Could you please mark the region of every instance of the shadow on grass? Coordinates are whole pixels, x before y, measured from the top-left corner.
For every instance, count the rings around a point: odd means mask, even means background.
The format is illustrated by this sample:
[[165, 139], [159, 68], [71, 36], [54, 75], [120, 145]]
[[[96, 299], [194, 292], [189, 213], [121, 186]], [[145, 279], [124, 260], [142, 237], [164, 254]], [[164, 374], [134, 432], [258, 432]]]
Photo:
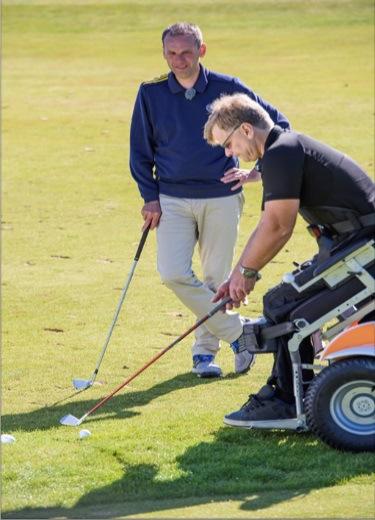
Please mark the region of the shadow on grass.
[[203, 442], [189, 448], [181, 455], [176, 458], [176, 464], [180, 470], [180, 475], [174, 479], [166, 479], [161, 475], [157, 464], [145, 464], [127, 465], [115, 451], [113, 455], [123, 468], [123, 475], [119, 480], [89, 492], [82, 496], [72, 508], [57, 507], [39, 508], [29, 508], [3, 513], [3, 518], [121, 518], [129, 516], [176, 509], [215, 503], [225, 500], [235, 500], [240, 502], [239, 509], [249, 513], [289, 501], [294, 498], [302, 498], [313, 490], [334, 486], [359, 475], [371, 474], [373, 469], [371, 458], [366, 454], [341, 453], [324, 446], [310, 435], [287, 432], [261, 432], [222, 428], [216, 433], [212, 442]]
[[[100, 408], [100, 417], [93, 415], [88, 418], [85, 423], [106, 419], [125, 419], [139, 414], [139, 411], [132, 411], [131, 408], [144, 406], [153, 400], [169, 393], [182, 389], [210, 384], [219, 380], [215, 378], [201, 379], [190, 373], [178, 375], [171, 379], [157, 384], [149, 389], [140, 391], [135, 391], [123, 390], [124, 393], [115, 396]], [[52, 405], [37, 409], [31, 412], [5, 415], [2, 418], [2, 433], [13, 433], [17, 431], [23, 431], [46, 430], [58, 426], [60, 418], [70, 413], [79, 418], [98, 403], [102, 398], [94, 399], [76, 402], [70, 401], [69, 403]], [[229, 375], [224, 379], [231, 379], [242, 376], [234, 375]], [[70, 396], [79, 395], [78, 391], [77, 393]]]
[[[373, 468], [373, 458], [365, 454], [340, 453], [325, 446], [309, 434], [299, 434], [292, 432], [266, 432], [224, 428], [216, 432], [211, 442], [202, 442], [189, 448], [174, 461], [179, 473], [176, 478], [166, 478], [158, 464], [141, 464], [129, 465], [116, 450], [111, 454], [124, 472], [119, 480], [86, 493], [70, 508], [61, 507], [29, 508], [4, 512], [2, 518], [121, 518], [129, 516], [196, 506], [229, 500], [239, 501], [241, 511], [256, 511], [303, 496], [313, 490], [334, 486], [360, 475], [372, 474]], [[162, 396], [179, 390], [212, 383], [218, 379], [202, 380], [187, 372], [142, 391], [128, 391], [115, 397], [104, 405], [100, 417], [93, 416], [86, 422], [130, 417], [141, 412], [131, 409], [141, 407]], [[29, 413], [4, 416], [1, 429], [5, 432], [44, 430], [57, 426], [62, 415], [72, 412], [79, 417], [97, 403], [97, 399], [42, 408]], [[239, 377], [233, 374], [224, 379], [231, 379]]]

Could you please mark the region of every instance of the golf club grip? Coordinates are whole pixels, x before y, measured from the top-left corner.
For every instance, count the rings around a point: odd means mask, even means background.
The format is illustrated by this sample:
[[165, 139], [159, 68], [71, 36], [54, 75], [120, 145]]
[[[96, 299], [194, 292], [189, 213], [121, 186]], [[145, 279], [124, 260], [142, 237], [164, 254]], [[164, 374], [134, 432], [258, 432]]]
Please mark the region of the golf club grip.
[[148, 235], [150, 228], [150, 226], [148, 226], [143, 232], [141, 239], [134, 258], [134, 261], [138, 261], [142, 251]]
[[[212, 309], [207, 315], [209, 317], [213, 316], [215, 314], [225, 306], [232, 301], [232, 297], [228, 296], [227, 297], [221, 300], [219, 304]], [[207, 318], [205, 317], [201, 319], [205, 321], [206, 321]]]
[[114, 389], [111, 393], [104, 398], [85, 414], [85, 418], [86, 417], [94, 412], [103, 405], [125, 386], [128, 384], [151, 365], [161, 357], [174, 346], [202, 324], [215, 314], [231, 301], [230, 297], [225, 298], [207, 314], [199, 320], [189, 329], [170, 344], [158, 353], [152, 358], [144, 365], [128, 378], [120, 385]]

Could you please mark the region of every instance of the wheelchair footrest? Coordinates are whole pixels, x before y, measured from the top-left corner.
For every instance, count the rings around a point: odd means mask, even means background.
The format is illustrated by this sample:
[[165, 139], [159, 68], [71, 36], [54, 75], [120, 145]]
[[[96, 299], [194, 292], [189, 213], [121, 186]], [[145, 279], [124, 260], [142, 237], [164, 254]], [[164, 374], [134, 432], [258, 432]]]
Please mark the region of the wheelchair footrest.
[[293, 332], [297, 330], [297, 329], [293, 322], [284, 322], [276, 325], [266, 326], [258, 326], [258, 330], [255, 329], [254, 332], [256, 340], [248, 343], [246, 347], [249, 352], [258, 354], [267, 353], [276, 353], [279, 349], [277, 338]]
[[272, 339], [289, 334], [297, 330], [296, 325], [292, 322], [285, 322], [272, 326], [266, 327], [261, 330], [261, 337], [265, 340]]

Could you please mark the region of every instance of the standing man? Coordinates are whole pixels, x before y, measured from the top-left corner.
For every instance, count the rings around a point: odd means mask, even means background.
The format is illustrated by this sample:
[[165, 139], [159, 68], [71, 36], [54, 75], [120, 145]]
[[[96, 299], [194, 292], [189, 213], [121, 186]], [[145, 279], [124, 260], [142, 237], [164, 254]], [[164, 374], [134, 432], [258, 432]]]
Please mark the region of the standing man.
[[[235, 78], [207, 70], [200, 63], [206, 52], [201, 31], [195, 24], [177, 23], [167, 28], [162, 35], [163, 55], [170, 69], [169, 73], [141, 85], [136, 100], [131, 124], [130, 145], [130, 169], [144, 201], [142, 212], [144, 227], [157, 228], [158, 268], [162, 280], [197, 317], [206, 314], [212, 307], [211, 299], [219, 284], [228, 274], [231, 267], [243, 203], [242, 186], [245, 180], [259, 180], [258, 171], [245, 172], [239, 169], [237, 157], [226, 157], [223, 150], [211, 148], [203, 139], [202, 131], [208, 115], [208, 108], [214, 99], [223, 94], [242, 92], [261, 104], [274, 122], [286, 129], [290, 125], [283, 115]], [[242, 321], [238, 314], [215, 316], [209, 323], [198, 328], [193, 349], [193, 372], [202, 377], [221, 376], [221, 368], [213, 362], [219, 347], [219, 337], [231, 343], [238, 337], [242, 330]], [[235, 371], [240, 374], [249, 370], [254, 356], [248, 352], [238, 352], [233, 344], [235, 355]], [[203, 275], [201, 282], [192, 270], [193, 251], [198, 242]], [[219, 181], [226, 171], [236, 182], [227, 185]]]
[[[305, 135], [284, 131], [272, 121], [268, 114], [261, 106], [241, 93], [216, 100], [204, 130], [205, 139], [212, 145], [224, 147], [227, 157], [238, 156], [245, 161], [262, 160], [263, 203], [261, 217], [230, 276], [219, 288], [213, 301], [218, 301], [227, 296], [232, 298], [234, 306], [238, 307], [253, 289], [261, 269], [270, 262], [292, 236], [298, 212], [313, 227], [318, 237], [319, 254], [309, 263], [304, 264], [303, 277], [305, 283], [311, 279], [317, 266], [346, 245], [358, 242], [365, 237], [372, 237], [375, 229], [375, 186], [358, 164], [342, 153]], [[261, 423], [295, 417], [292, 368], [287, 345], [289, 336], [285, 335], [277, 339], [278, 347], [272, 374], [267, 383], [256, 395], [252, 395], [240, 410], [226, 416], [224, 422], [233, 426], [251, 427]], [[288, 283], [281, 283], [264, 296], [264, 316], [272, 325], [288, 321], [289, 315], [298, 304], [325, 290], [325, 284], [318, 284], [299, 293]], [[254, 327], [245, 322], [242, 335], [236, 341], [240, 351], [254, 344]], [[312, 364], [313, 350], [308, 338], [301, 343], [300, 351], [301, 363]], [[308, 382], [314, 376], [311, 370], [303, 370], [303, 380]], [[333, 303], [323, 299], [321, 306], [322, 316], [325, 312], [324, 307]]]

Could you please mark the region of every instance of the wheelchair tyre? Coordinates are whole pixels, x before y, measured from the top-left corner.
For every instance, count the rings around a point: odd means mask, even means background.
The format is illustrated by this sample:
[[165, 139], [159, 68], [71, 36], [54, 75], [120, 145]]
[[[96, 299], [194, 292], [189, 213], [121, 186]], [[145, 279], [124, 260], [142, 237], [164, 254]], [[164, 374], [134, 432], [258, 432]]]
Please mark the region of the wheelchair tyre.
[[305, 409], [307, 422], [309, 429], [328, 445], [340, 450], [346, 450], [355, 452], [375, 450], [375, 384], [374, 380], [375, 368], [375, 359], [367, 357], [358, 357], [338, 361], [333, 363], [318, 374], [310, 384], [305, 399]]

